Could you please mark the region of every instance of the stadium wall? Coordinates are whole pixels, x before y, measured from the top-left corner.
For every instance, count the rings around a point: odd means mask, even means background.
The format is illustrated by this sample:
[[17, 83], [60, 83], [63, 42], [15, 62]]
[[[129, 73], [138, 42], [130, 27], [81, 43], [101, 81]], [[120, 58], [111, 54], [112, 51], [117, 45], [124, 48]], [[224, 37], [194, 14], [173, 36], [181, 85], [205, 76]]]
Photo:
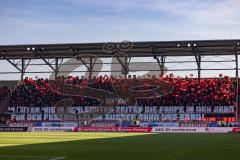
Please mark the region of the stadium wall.
[[240, 132], [240, 128], [232, 127], [140, 127], [90, 127], [0, 127], [0, 132], [129, 132], [150, 133], [229, 133], [231, 132], [238, 133]]

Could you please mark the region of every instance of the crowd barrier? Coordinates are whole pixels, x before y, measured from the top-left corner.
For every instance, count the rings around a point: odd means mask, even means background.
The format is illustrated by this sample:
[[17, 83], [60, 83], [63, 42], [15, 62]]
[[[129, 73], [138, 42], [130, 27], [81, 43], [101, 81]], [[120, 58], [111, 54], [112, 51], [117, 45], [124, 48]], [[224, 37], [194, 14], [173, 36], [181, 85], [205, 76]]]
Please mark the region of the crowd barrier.
[[153, 133], [230, 133], [228, 132], [240, 133], [240, 128], [232, 127], [0, 127], [0, 132], [132, 132]]

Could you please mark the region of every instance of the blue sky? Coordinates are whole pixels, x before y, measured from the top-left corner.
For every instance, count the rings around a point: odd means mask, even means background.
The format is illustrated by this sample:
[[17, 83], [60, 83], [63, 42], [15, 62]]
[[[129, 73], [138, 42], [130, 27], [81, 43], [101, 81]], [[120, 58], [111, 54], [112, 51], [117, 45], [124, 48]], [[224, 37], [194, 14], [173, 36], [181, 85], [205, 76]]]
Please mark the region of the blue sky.
[[0, 45], [11, 44], [48, 43], [98, 42], [117, 41], [127, 40], [136, 41], [159, 41], [163, 40], [204, 39], [219, 39], [240, 38], [240, 33], [239, 29], [240, 21], [240, 16], [238, 12], [240, 7], [240, 0], [130, 0], [39, 0], [0, 0]]

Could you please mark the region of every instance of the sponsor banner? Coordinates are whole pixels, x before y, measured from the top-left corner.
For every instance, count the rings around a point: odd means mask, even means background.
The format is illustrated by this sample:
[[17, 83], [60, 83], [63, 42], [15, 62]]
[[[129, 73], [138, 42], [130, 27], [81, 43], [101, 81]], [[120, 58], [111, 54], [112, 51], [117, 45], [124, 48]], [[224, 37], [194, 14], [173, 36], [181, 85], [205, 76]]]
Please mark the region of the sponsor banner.
[[179, 127], [179, 123], [171, 122], [140, 122], [140, 127]]
[[179, 123], [173, 123], [167, 122], [169, 123], [156, 123], [156, 125], [160, 127], [160, 126], [165, 127], [179, 127]]
[[153, 127], [152, 132], [163, 133], [206, 133], [206, 128], [204, 127]]
[[60, 123], [58, 122], [42, 122], [42, 127], [60, 127]]
[[34, 123], [32, 122], [10, 122], [9, 126], [12, 127], [33, 127], [34, 125]]
[[233, 127], [153, 127], [152, 132], [163, 133], [227, 133], [231, 131], [232, 131]]
[[42, 127], [42, 122], [34, 122], [34, 127]]
[[74, 128], [76, 127], [31, 127], [27, 130], [30, 132], [63, 132], [74, 131]]
[[152, 128], [150, 127], [79, 127], [78, 130], [80, 132], [151, 132], [152, 130]]
[[210, 122], [208, 127], [217, 127], [217, 122]]
[[232, 132], [236, 133], [240, 133], [240, 128], [234, 128], [233, 127]]
[[22, 132], [26, 131], [35, 132], [66, 132], [70, 131], [89, 132], [145, 132], [164, 133], [221, 133], [236, 132], [240, 132], [240, 128], [228, 127], [152, 127], [154, 128], [148, 127], [78, 127], [28, 127], [0, 127], [0, 133], [1, 131], [10, 132]]
[[179, 125], [179, 127], [217, 127], [217, 123], [215, 122], [181, 122]]
[[207, 128], [209, 133], [225, 133], [232, 132], [233, 128], [234, 127], [209, 127]]
[[28, 127], [0, 127], [0, 132], [27, 132], [28, 131]]
[[[131, 125], [135, 125], [135, 122], [134, 122], [125, 121], [121, 123], [121, 127], [127, 127]], [[146, 127], [148, 127], [147, 125]]]
[[74, 122], [61, 122], [60, 125], [62, 127], [78, 127], [78, 123]]
[[151, 123], [145, 122], [140, 122], [139, 126], [142, 127], [147, 127], [151, 126]]

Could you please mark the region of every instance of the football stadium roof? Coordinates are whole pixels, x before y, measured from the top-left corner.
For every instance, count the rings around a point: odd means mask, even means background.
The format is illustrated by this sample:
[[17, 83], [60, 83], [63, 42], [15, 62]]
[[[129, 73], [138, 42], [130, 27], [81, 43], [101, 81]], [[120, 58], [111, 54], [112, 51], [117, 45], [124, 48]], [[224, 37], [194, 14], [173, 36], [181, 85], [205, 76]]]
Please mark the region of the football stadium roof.
[[[191, 56], [195, 54], [206, 55], [233, 55], [240, 50], [240, 39], [235, 40], [212, 40], [190, 41], [173, 41], [151, 42], [131, 42], [123, 44], [123, 47], [127, 47], [124, 53], [131, 57], [152, 57], [153, 55], [162, 56]], [[0, 59], [22, 59], [20, 58], [28, 59], [38, 59], [39, 57], [43, 58], [71, 58], [77, 55], [85, 54], [93, 54], [99, 57], [112, 57], [112, 54], [114, 54], [116, 47], [122, 43], [72, 43], [68, 44], [42, 44], [20, 45], [16, 45], [0, 46]]]
[[[225, 56], [230, 55], [235, 56], [235, 68], [227, 69], [220, 69], [223, 70], [236, 70], [236, 77], [238, 77], [238, 56], [240, 48], [240, 39], [230, 40], [216, 40], [172, 41], [150, 42], [132, 42], [128, 41], [103, 43], [80, 43], [58, 44], [41, 44], [19, 45], [14, 45], [0, 46], [0, 59], [5, 60], [17, 69], [17, 72], [11, 72], [12, 73], [20, 73], [22, 81], [25, 73], [34, 73], [25, 71], [30, 64], [31, 60], [42, 60], [44, 64], [50, 67], [52, 73], [54, 73], [56, 77], [60, 71], [59, 69], [64, 59], [71, 58], [75, 58], [86, 67], [90, 77], [94, 71], [94, 66], [98, 58], [110, 58], [114, 57], [117, 59], [117, 63], [122, 66], [122, 74], [127, 75], [131, 69], [129, 69], [130, 59], [133, 57], [152, 57], [160, 67], [154, 68], [163, 74], [166, 69], [164, 65], [166, 57], [171, 56], [193, 56], [197, 65], [197, 69], [189, 69], [198, 71], [198, 77], [200, 78], [201, 74], [201, 70], [219, 70], [217, 69], [201, 69], [202, 56]], [[9, 72], [5, 72], [2, 74], [9, 73]], [[42, 71], [37, 73], [43, 73]]]

